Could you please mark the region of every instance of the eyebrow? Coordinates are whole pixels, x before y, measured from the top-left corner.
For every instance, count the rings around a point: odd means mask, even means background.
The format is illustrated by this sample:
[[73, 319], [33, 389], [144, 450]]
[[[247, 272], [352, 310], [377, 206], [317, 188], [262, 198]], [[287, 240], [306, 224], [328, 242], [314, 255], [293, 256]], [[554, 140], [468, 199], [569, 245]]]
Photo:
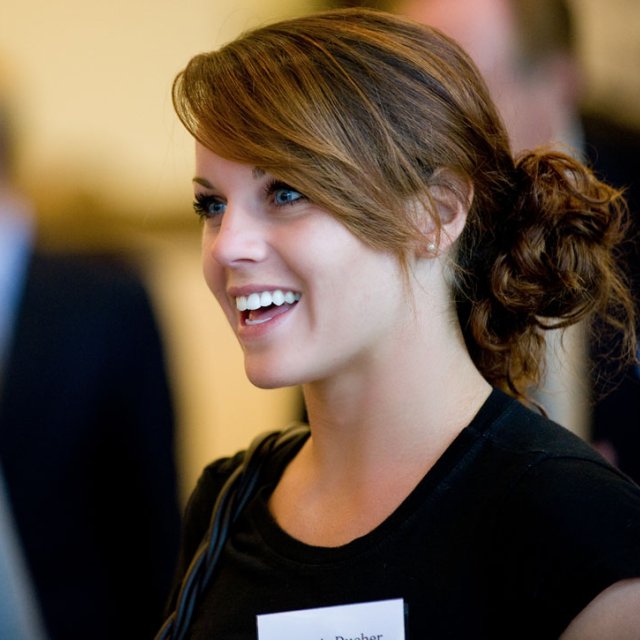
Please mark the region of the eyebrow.
[[192, 180], [192, 182], [196, 183], [208, 189], [214, 189], [213, 185], [207, 180], [203, 178], [195, 176]]
[[[196, 183], [208, 189], [213, 190], [215, 189], [214, 185], [206, 179], [198, 176], [197, 176], [192, 179], [192, 182]], [[255, 180], [262, 178], [266, 174], [265, 170], [258, 167], [254, 167], [252, 171], [252, 176]]]

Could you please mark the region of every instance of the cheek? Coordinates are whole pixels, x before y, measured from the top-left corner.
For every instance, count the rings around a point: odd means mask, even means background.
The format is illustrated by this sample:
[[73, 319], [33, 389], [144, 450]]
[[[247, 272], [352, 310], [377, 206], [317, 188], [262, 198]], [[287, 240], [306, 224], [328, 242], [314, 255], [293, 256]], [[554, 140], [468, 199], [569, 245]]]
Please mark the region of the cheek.
[[211, 292], [212, 292], [220, 304], [221, 303], [224, 296], [224, 291], [223, 270], [216, 260], [208, 252], [205, 244], [203, 244], [202, 251], [202, 272], [206, 283]]

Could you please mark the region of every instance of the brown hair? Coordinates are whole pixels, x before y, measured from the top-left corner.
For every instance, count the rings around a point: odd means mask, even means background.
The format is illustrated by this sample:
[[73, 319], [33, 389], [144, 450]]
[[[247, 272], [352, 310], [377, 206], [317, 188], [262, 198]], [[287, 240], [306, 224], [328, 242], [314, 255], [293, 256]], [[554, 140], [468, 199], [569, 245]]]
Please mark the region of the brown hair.
[[346, 9], [318, 13], [253, 30], [215, 52], [196, 55], [174, 81], [173, 98], [178, 116], [198, 141], [225, 158], [258, 166], [289, 182], [373, 247], [393, 252], [406, 267], [408, 253], [422, 237], [422, 226], [410, 214], [406, 202], [423, 196], [441, 176], [457, 176], [474, 184], [474, 196], [466, 225], [453, 256], [453, 289], [460, 323], [473, 360], [489, 382], [521, 398], [539, 378], [543, 359], [543, 331], [552, 326], [566, 326], [596, 312], [626, 331], [629, 350], [633, 343], [633, 304], [614, 262], [613, 252], [623, 235], [624, 205], [619, 193], [596, 180], [580, 162], [556, 152], [534, 151], [514, 161], [504, 129], [473, 62], [452, 40], [433, 29], [398, 16], [367, 9]]

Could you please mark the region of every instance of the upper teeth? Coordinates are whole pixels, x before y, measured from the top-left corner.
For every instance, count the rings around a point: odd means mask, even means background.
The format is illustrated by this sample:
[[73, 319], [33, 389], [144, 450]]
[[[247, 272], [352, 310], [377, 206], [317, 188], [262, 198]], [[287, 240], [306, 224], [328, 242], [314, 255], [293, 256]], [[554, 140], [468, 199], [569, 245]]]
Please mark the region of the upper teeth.
[[239, 311], [251, 310], [256, 310], [262, 307], [267, 307], [273, 304], [280, 306], [285, 303], [292, 304], [300, 299], [300, 294], [289, 291], [276, 290], [274, 291], [268, 291], [252, 293], [248, 296], [238, 296], [236, 299], [236, 306]]

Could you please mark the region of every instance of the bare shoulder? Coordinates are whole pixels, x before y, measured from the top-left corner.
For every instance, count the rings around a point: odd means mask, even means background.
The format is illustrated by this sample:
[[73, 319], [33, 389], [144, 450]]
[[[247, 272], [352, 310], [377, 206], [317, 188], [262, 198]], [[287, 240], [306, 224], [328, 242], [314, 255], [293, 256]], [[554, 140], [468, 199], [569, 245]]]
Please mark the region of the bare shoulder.
[[571, 623], [559, 640], [600, 640], [604, 638], [611, 640], [637, 640], [640, 627], [640, 577], [617, 582], [599, 594]]

